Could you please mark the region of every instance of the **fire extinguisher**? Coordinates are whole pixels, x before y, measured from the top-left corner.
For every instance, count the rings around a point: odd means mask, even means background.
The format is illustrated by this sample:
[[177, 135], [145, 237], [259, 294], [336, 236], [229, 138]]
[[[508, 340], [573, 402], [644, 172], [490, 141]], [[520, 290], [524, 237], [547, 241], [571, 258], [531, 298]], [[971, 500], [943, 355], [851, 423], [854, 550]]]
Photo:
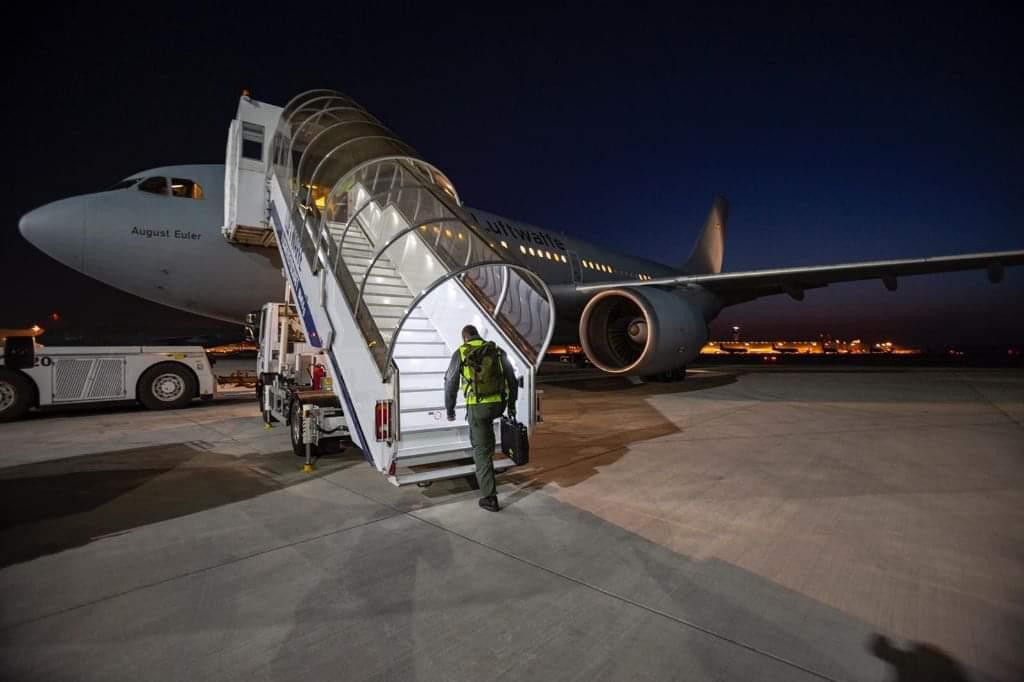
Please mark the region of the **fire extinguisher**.
[[326, 370], [323, 365], [315, 364], [315, 360], [311, 369], [312, 387], [313, 390], [321, 390], [322, 379], [326, 374]]

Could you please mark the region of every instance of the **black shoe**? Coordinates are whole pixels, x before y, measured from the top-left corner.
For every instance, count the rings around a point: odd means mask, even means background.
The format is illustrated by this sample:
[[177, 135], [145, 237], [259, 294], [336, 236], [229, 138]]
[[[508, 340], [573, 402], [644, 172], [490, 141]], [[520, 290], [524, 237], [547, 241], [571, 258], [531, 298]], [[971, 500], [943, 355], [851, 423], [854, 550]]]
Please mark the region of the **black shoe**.
[[496, 512], [500, 509], [497, 498], [496, 496], [481, 497], [478, 502], [479, 506], [484, 509], [492, 512]]

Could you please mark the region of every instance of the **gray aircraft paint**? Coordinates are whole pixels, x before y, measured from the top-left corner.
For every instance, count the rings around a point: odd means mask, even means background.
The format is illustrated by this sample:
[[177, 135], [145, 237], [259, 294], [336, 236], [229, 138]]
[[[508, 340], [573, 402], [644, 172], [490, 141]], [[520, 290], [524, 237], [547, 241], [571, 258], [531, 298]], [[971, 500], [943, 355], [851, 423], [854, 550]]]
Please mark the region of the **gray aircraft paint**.
[[[193, 179], [203, 187], [203, 200], [152, 194], [133, 187], [78, 196], [48, 204], [25, 215], [19, 224], [25, 238], [62, 263], [100, 281], [152, 301], [197, 314], [232, 322], [242, 322], [246, 313], [256, 310], [265, 302], [282, 298], [284, 287], [278, 248], [248, 247], [229, 242], [222, 236], [224, 165], [187, 165], [153, 168], [133, 174], [128, 178], [170, 177]], [[580, 240], [477, 209], [466, 208], [477, 219], [485, 235], [498, 247], [534, 270], [552, 287], [560, 322], [554, 338], [560, 342], [575, 339], [579, 311], [587, 297], [577, 293], [569, 260], [574, 253], [581, 261], [608, 266], [613, 273], [580, 266], [581, 283], [590, 284], [620, 280], [625, 272], [642, 272], [652, 277], [677, 275], [679, 271], [654, 262], [619, 254]], [[551, 254], [552, 258], [530, 254], [530, 249]]]
[[[20, 231], [31, 243], [64, 264], [119, 289], [168, 306], [230, 322], [239, 322], [267, 301], [281, 300], [284, 289], [278, 248], [249, 247], [226, 241], [221, 232], [224, 216], [224, 165], [183, 165], [150, 169], [128, 177], [188, 178], [202, 184], [204, 199], [155, 195], [132, 188], [90, 194], [57, 201], [26, 214], [20, 221]], [[603, 289], [634, 286], [654, 286], [672, 289], [710, 322], [724, 306], [784, 292], [800, 300], [805, 290], [838, 282], [880, 278], [892, 289], [900, 276], [985, 268], [993, 282], [1001, 280], [1003, 267], [1024, 264], [1023, 250], [903, 260], [801, 267], [734, 273], [720, 272], [727, 205], [717, 198], [687, 264], [681, 270], [605, 249], [579, 239], [467, 207], [495, 248], [540, 274], [555, 296], [557, 319], [553, 343], [577, 341], [580, 312], [589, 299]], [[573, 257], [579, 265], [574, 272]]]
[[221, 234], [224, 208], [224, 167], [220, 165], [182, 165], [150, 169], [128, 176], [134, 178], [162, 177], [190, 179], [201, 184], [203, 199], [158, 195], [132, 188], [88, 194], [51, 203], [25, 215], [19, 224], [24, 237], [62, 263], [93, 278], [146, 299], [186, 311], [226, 321], [241, 322], [246, 312], [256, 309], [264, 302], [279, 299], [284, 294], [277, 248], [248, 247], [227, 242]]

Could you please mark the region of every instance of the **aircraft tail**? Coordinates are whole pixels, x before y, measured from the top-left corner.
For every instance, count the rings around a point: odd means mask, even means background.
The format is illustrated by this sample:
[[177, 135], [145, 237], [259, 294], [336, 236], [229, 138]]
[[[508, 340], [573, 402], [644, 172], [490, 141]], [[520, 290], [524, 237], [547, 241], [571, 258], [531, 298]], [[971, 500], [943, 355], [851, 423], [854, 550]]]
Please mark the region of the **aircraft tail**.
[[721, 272], [724, 258], [724, 245], [726, 225], [728, 217], [728, 202], [722, 196], [716, 196], [710, 211], [699, 236], [688, 259], [682, 267], [685, 273], [698, 275], [703, 274], [715, 274]]

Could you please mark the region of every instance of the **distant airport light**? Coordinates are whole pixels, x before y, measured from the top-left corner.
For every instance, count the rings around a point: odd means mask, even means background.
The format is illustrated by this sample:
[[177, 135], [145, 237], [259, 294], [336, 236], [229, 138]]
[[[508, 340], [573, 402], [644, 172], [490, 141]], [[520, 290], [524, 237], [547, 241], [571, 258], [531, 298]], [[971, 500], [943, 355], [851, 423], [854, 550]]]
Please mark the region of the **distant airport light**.
[[507, 248], [507, 244], [506, 241], [502, 240], [500, 243], [503, 248]]
[[527, 252], [526, 247], [522, 245], [521, 244], [520, 249], [523, 254], [526, 254]]

